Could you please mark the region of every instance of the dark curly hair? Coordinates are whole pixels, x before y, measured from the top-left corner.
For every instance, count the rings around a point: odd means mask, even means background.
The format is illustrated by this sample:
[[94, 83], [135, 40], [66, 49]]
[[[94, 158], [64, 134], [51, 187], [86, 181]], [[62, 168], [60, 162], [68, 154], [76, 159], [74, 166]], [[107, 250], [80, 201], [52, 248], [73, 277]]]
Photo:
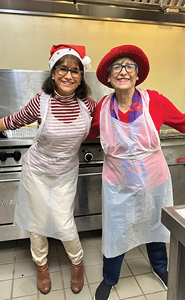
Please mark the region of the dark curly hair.
[[50, 72], [50, 74], [43, 84], [42, 89], [46, 94], [53, 94], [53, 93], [55, 89], [55, 83], [53, 79], [52, 80], [52, 75], [53, 75], [55, 71], [55, 67], [63, 63], [65, 60], [66, 59], [75, 63], [83, 73], [81, 76], [82, 76], [81, 84], [79, 85], [75, 91], [76, 97], [80, 98], [78, 99], [83, 99], [87, 97], [87, 96], [91, 94], [91, 92], [90, 88], [85, 81], [84, 76], [84, 68], [82, 63], [79, 58], [73, 55], [67, 55], [69, 54], [65, 55], [56, 62], [56, 63]]

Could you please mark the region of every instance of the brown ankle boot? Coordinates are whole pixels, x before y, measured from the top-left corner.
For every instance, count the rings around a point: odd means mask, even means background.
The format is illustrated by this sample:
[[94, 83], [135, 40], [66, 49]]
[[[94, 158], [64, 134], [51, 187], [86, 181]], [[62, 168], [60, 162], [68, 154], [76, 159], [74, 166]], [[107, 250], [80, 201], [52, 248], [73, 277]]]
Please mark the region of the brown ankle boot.
[[37, 286], [41, 293], [46, 294], [50, 292], [51, 288], [51, 281], [48, 268], [48, 264], [47, 263], [43, 266], [40, 266], [36, 265], [37, 284]]
[[72, 292], [76, 294], [80, 292], [84, 284], [84, 275], [83, 262], [79, 263], [81, 264], [76, 265], [72, 264], [71, 273], [71, 288]]

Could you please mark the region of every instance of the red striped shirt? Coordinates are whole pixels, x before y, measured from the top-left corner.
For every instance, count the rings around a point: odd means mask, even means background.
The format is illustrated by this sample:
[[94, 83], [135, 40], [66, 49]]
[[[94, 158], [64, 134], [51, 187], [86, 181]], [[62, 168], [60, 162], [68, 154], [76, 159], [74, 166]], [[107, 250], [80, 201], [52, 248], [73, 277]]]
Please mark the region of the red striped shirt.
[[[13, 130], [32, 123], [36, 121], [41, 125], [40, 104], [40, 99], [41, 93], [38, 93], [34, 98], [30, 100], [28, 104], [18, 112], [8, 116], [4, 118], [4, 124], [7, 129]], [[51, 98], [51, 107], [53, 115], [60, 121], [66, 123], [70, 123], [74, 121], [78, 116], [80, 111], [80, 106], [79, 108], [78, 102], [75, 96], [75, 93], [67, 97], [60, 96], [56, 91]], [[93, 116], [97, 103], [95, 100], [90, 97], [88, 97], [80, 101], [83, 101], [87, 107], [91, 116]]]

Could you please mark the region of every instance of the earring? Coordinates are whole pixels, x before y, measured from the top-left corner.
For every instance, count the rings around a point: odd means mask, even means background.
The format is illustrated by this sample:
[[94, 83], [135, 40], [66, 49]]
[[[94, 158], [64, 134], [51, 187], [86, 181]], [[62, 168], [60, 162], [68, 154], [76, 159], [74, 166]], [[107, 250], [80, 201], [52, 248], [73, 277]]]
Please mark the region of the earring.
[[110, 82], [110, 78], [108, 78], [107, 82]]
[[137, 77], [137, 80], [139, 80], [139, 77]]
[[54, 80], [54, 77], [52, 77], [52, 80]]

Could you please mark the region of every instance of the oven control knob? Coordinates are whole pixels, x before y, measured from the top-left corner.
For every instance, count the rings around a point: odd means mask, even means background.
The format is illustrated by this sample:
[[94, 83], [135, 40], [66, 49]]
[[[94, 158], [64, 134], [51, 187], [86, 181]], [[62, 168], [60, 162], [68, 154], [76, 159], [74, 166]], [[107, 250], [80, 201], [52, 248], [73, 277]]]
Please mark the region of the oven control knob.
[[88, 162], [92, 160], [93, 158], [93, 154], [90, 152], [86, 152], [88, 153], [85, 153], [84, 157], [85, 161], [89, 161]]
[[0, 151], [0, 159], [2, 162], [6, 161], [7, 157], [7, 153], [2, 151], [1, 153]]
[[19, 161], [21, 157], [21, 152], [19, 151], [15, 151], [13, 155], [13, 156], [15, 160], [15, 161]]

